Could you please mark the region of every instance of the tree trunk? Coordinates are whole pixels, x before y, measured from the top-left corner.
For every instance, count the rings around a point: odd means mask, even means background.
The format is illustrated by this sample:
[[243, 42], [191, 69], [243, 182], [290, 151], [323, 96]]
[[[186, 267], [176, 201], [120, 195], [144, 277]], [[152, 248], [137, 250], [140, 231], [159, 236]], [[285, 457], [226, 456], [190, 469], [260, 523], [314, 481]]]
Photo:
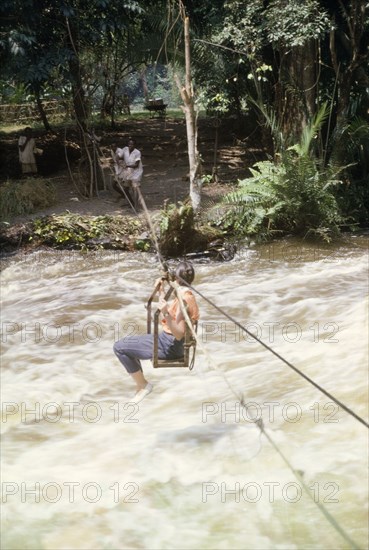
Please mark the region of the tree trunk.
[[104, 94], [101, 106], [100, 113], [102, 119], [103, 119], [111, 115], [111, 101], [110, 92], [109, 90], [104, 93]]
[[42, 104], [42, 102], [40, 98], [40, 90], [36, 88], [35, 92], [35, 96], [36, 102], [40, 117], [43, 123], [44, 127], [46, 131], [52, 131], [52, 129], [48, 121], [46, 113]]
[[[349, 116], [354, 115], [352, 97], [352, 88], [356, 80], [360, 87], [369, 86], [369, 80], [366, 70], [366, 63], [369, 53], [365, 39], [367, 13], [369, 6], [360, 0], [352, 0], [347, 6], [343, 1], [339, 0], [340, 10], [346, 25], [335, 25], [336, 14], [332, 20], [332, 28], [329, 38], [329, 47], [332, 65], [336, 76], [334, 93], [335, 107], [333, 112], [332, 123], [328, 134], [339, 133], [346, 126]], [[333, 150], [328, 135], [327, 142], [328, 148], [326, 157], [328, 161]], [[340, 44], [337, 49], [337, 42]]]
[[[340, 8], [346, 22], [346, 29], [342, 29], [332, 30], [330, 34], [330, 51], [333, 68], [336, 74], [337, 84], [337, 125], [341, 126], [345, 123], [349, 110], [351, 98], [351, 90], [354, 79], [362, 78], [362, 71], [369, 54], [366, 46], [365, 35], [366, 30], [365, 25], [367, 17], [368, 5], [361, 0], [353, 0], [347, 7], [342, 0], [339, 0]], [[338, 39], [341, 47], [345, 50], [347, 58], [346, 64], [339, 63], [336, 47], [336, 39]], [[368, 77], [366, 74], [366, 83], [368, 83]]]
[[78, 31], [74, 25], [70, 25], [69, 19], [66, 17], [66, 23], [70, 42], [74, 55], [72, 55], [69, 61], [69, 69], [71, 77], [72, 97], [75, 115], [79, 128], [85, 132], [87, 128], [87, 106], [81, 76], [81, 69], [79, 53], [79, 44]]
[[184, 23], [185, 51], [185, 66], [186, 70], [185, 83], [185, 87], [181, 86], [178, 76], [176, 74], [176, 81], [184, 104], [183, 108], [185, 115], [188, 147], [190, 186], [190, 195], [194, 211], [199, 210], [201, 202], [201, 180], [200, 175], [201, 165], [199, 155], [197, 148], [197, 113], [195, 107], [194, 96], [191, 79], [190, 39], [189, 30], [189, 18], [185, 16]]
[[80, 74], [80, 67], [79, 58], [72, 58], [69, 62], [69, 69], [71, 74], [72, 80], [72, 97], [75, 116], [79, 126], [85, 132], [87, 128], [87, 109], [84, 91]]
[[280, 74], [276, 96], [276, 105], [278, 116], [282, 129], [284, 135], [291, 137], [296, 143], [300, 140], [303, 129], [316, 113], [317, 78], [316, 71], [317, 59], [316, 42], [311, 40], [302, 46], [295, 47], [291, 51], [285, 52], [282, 47], [280, 51], [281, 59]]
[[147, 104], [149, 100], [149, 93], [147, 84], [146, 73], [146, 65], [142, 70], [140, 74], [140, 78], [142, 85], [143, 92], [145, 100], [146, 105]]
[[114, 65], [113, 82], [111, 88], [111, 97], [112, 101], [111, 116], [111, 128], [114, 129], [115, 127], [115, 120], [116, 100], [116, 96], [118, 81], [119, 80], [118, 73], [118, 42], [116, 42], [114, 53]]

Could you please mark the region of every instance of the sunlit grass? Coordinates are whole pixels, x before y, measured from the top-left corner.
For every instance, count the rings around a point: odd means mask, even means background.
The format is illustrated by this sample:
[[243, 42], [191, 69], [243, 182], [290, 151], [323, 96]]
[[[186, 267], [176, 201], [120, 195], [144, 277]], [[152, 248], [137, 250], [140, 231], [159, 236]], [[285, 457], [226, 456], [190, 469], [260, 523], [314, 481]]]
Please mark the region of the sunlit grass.
[[[27, 125], [28, 124], [23, 123], [22, 125], [18, 124], [10, 124], [10, 123], [6, 125], [0, 125], [0, 133], [10, 134], [22, 131]], [[37, 128], [37, 124], [33, 124], [33, 128]], [[39, 127], [43, 127], [41, 124]]]
[[[133, 107], [131, 110], [131, 115], [124, 114], [115, 116], [115, 123], [117, 126], [131, 121], [140, 120], [164, 120], [157, 115], [153, 116], [151, 112], [139, 107]], [[13, 124], [9, 123], [0, 125], [0, 133], [7, 134], [19, 133], [27, 126], [31, 126], [35, 132], [41, 131], [45, 131], [42, 121], [34, 120], [32, 122], [26, 121], [21, 124], [17, 122]], [[76, 123], [72, 120], [60, 120], [60, 116], [54, 119], [50, 117], [49, 122], [53, 130], [58, 131], [67, 129], [76, 129]], [[95, 128], [111, 128], [111, 121], [109, 117], [102, 119], [100, 113], [94, 113], [89, 119], [88, 126]], [[181, 108], [166, 109], [166, 119], [171, 120], [184, 119], [184, 114]], [[200, 111], [200, 118], [206, 117], [205, 111]]]

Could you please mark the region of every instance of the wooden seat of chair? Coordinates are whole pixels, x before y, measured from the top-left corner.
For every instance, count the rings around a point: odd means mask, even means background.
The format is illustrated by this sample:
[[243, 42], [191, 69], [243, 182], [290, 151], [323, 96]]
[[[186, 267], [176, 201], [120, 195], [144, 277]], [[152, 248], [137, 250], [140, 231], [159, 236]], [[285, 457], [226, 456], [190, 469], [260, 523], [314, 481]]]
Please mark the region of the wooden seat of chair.
[[183, 356], [182, 358], [170, 359], [157, 359], [156, 364], [156, 368], [165, 367], [169, 367], [188, 368], [188, 366], [185, 362]]

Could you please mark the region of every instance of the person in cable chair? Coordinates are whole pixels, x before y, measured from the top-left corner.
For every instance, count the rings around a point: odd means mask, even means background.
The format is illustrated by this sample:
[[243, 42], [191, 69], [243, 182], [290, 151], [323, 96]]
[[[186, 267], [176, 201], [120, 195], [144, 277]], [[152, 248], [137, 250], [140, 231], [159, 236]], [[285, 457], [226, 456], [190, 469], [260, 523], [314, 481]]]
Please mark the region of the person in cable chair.
[[[133, 379], [136, 385], [136, 393], [131, 402], [138, 403], [152, 391], [153, 387], [146, 379], [142, 371], [141, 360], [151, 359], [153, 355], [154, 337], [153, 333], [144, 335], [130, 336], [121, 339], [114, 344], [114, 352], [119, 360]], [[181, 309], [178, 297], [168, 304], [164, 299], [165, 292], [162, 285], [157, 308], [161, 311], [163, 331], [159, 334], [158, 343], [158, 359], [174, 359], [184, 357], [184, 339], [186, 328], [186, 321]], [[199, 309], [194, 295], [186, 285], [193, 282], [195, 274], [192, 264], [188, 262], [179, 262], [175, 272], [175, 279], [180, 287], [179, 291], [185, 305], [189, 317], [193, 323], [199, 319]]]

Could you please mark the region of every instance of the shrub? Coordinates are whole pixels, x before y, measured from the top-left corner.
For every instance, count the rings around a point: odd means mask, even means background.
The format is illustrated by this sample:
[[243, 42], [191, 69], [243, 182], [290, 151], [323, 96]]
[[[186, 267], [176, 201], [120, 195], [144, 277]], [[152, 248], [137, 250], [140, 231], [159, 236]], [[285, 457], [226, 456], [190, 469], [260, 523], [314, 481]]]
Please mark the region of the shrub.
[[337, 181], [334, 176], [326, 171], [318, 171], [314, 162], [301, 164], [292, 154], [289, 158], [285, 157], [283, 163], [277, 165], [270, 161], [258, 162], [251, 171], [254, 177], [239, 181], [239, 189], [225, 196], [225, 201], [230, 207], [223, 218], [223, 222], [226, 227], [231, 228], [239, 235], [255, 235], [265, 238], [277, 234], [291, 233], [305, 236], [309, 234], [321, 237], [325, 240], [329, 240], [333, 236], [339, 234], [340, 226], [343, 221], [334, 195], [331, 188]]
[[195, 227], [195, 218], [192, 206], [189, 204], [182, 204], [178, 207], [174, 204], [167, 204], [161, 212], [160, 221], [160, 238], [159, 240], [160, 248], [164, 256], [172, 257], [176, 257], [195, 250], [204, 248], [206, 245], [206, 237], [200, 234]]
[[73, 214], [68, 212], [58, 215], [46, 216], [33, 220], [32, 227], [32, 235], [31, 240], [35, 240], [40, 244], [44, 244], [49, 246], [86, 249], [88, 246], [100, 248], [107, 244], [109, 248], [129, 248], [128, 243], [129, 236], [137, 235], [142, 232], [142, 226], [140, 220], [111, 216], [84, 216], [77, 214]]
[[316, 157], [314, 149], [314, 140], [327, 114], [326, 107], [324, 106], [304, 130], [300, 143], [287, 148], [282, 145], [274, 162], [269, 160], [256, 163], [251, 171], [253, 177], [240, 181], [238, 190], [225, 196], [225, 202], [229, 207], [222, 220], [225, 227], [242, 236], [253, 235], [265, 238], [277, 233], [291, 233], [306, 236], [306, 235], [317, 236], [327, 241], [340, 232], [340, 224], [345, 223], [332, 188], [342, 183], [338, 178], [338, 174], [343, 171], [344, 167], [336, 168], [332, 165], [325, 166], [323, 160]]
[[0, 214], [2, 219], [8, 219], [17, 215], [32, 213], [33, 212], [52, 205], [55, 201], [55, 190], [53, 184], [49, 181], [42, 178], [28, 178], [22, 181], [8, 181], [0, 187]]

